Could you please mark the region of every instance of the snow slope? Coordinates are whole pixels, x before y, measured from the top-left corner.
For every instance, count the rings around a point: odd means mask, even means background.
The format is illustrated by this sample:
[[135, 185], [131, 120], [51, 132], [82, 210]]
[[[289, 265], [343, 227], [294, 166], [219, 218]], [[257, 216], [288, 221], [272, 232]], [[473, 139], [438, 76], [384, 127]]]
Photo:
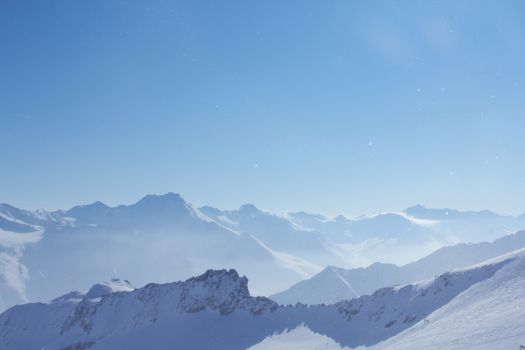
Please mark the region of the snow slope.
[[[490, 276], [470, 286], [447, 303], [402, 332], [374, 345], [356, 347], [361, 350], [431, 349], [486, 350], [509, 349], [520, 349], [525, 343], [525, 327], [523, 306], [525, 301], [525, 250], [520, 250], [477, 265], [444, 275], [448, 276], [443, 287], [453, 285], [461, 281], [460, 276], [466, 277], [471, 271], [499, 265], [493, 273], [486, 269]], [[304, 349], [341, 349], [324, 336], [303, 325], [295, 329], [272, 335], [252, 348], [256, 350], [297, 348]], [[439, 298], [432, 298], [434, 292], [426, 294], [433, 303]]]
[[525, 260], [522, 252], [519, 258], [508, 257], [513, 260], [498, 271], [490, 278], [480, 282], [462, 293], [446, 305], [430, 315], [422, 322], [392, 338], [369, 348], [374, 350], [419, 349], [442, 349], [481, 350], [504, 349], [520, 349], [520, 345], [525, 345], [525, 311], [523, 307], [525, 303]]

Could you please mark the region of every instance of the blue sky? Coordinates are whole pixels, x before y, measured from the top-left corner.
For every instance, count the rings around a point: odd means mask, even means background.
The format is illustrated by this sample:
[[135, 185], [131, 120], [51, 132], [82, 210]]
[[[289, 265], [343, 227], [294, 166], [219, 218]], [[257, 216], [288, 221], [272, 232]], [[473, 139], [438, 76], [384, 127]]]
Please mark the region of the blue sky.
[[525, 117], [525, 3], [521, 1], [149, 1], [31, 1], [7, 0], [0, 2], [0, 146], [3, 152], [0, 173], [0, 200], [28, 208], [61, 208], [102, 199], [109, 204], [130, 203], [148, 193], [178, 192], [197, 205], [207, 204], [230, 209], [248, 201], [271, 211], [305, 210], [330, 214], [357, 214], [400, 209], [414, 204], [465, 209], [487, 208], [510, 214], [525, 213]]

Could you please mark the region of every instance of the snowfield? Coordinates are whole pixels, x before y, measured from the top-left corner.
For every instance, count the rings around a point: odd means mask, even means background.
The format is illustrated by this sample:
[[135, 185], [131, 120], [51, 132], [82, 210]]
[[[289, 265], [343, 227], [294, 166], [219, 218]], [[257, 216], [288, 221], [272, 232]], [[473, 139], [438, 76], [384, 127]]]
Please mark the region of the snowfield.
[[420, 349], [457, 349], [468, 350], [519, 349], [521, 345], [525, 345], [525, 261], [523, 251], [517, 255], [512, 254], [499, 259], [512, 259], [491, 277], [475, 285], [459, 295], [440, 309], [430, 315], [422, 322], [392, 338], [370, 348], [375, 350]]

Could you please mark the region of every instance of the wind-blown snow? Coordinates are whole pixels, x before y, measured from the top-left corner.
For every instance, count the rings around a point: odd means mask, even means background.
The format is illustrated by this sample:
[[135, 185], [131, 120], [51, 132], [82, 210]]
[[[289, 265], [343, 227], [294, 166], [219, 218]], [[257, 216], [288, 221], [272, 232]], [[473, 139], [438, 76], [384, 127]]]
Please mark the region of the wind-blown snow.
[[13, 305], [29, 301], [26, 294], [26, 281], [29, 277], [28, 268], [21, 263], [20, 259], [25, 245], [38, 242], [42, 236], [42, 231], [36, 231], [28, 233], [19, 233], [2, 230], [0, 228], [0, 312]]
[[0, 311], [6, 308], [19, 303], [23, 303], [28, 301], [26, 295], [25, 282], [28, 277], [28, 273], [27, 269], [19, 260], [20, 254], [16, 252], [14, 253], [0, 252]]
[[36, 231], [29, 233], [22, 234], [3, 230], [0, 229], [0, 246], [7, 248], [15, 249], [20, 248], [27, 244], [34, 243], [38, 242], [42, 237], [43, 231]]

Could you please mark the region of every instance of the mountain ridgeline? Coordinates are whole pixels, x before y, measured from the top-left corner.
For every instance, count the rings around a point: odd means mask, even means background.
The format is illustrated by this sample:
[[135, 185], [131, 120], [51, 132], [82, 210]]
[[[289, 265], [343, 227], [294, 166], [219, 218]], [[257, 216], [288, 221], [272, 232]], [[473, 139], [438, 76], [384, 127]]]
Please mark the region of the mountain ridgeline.
[[[48, 300], [71, 289], [86, 288], [94, 281], [122, 277], [129, 278], [135, 285], [144, 285], [151, 282], [161, 283], [188, 278], [211, 268], [220, 269], [235, 268], [240, 274], [250, 276], [250, 291], [262, 295], [275, 294], [322, 271], [328, 266], [350, 269], [382, 262], [374, 268], [392, 270], [392, 276], [396, 276], [396, 268], [387, 264], [405, 265], [422, 258], [442, 247], [460, 242], [479, 242], [500, 238], [525, 227], [525, 217], [501, 216], [491, 212], [462, 212], [449, 209], [428, 209], [418, 205], [397, 213], [387, 213], [350, 219], [340, 215], [334, 218], [301, 212], [277, 215], [248, 204], [236, 210], [223, 210], [207, 206], [197, 208], [177, 194], [169, 193], [164, 195], [149, 195], [130, 205], [109, 206], [101, 202], [55, 211], [28, 211], [6, 204], [0, 205], [0, 309], [29, 301]], [[383, 281], [350, 284], [357, 295], [372, 291], [374, 287], [407, 281], [409, 277]], [[447, 264], [423, 278], [459, 264]]]
[[[263, 348], [269, 340], [278, 345], [280, 337], [304, 328], [312, 331], [308, 336], [322, 336], [341, 346], [404, 349], [439, 348], [475, 349], [480, 346], [500, 343], [510, 347], [517, 345], [525, 334], [525, 328], [519, 306], [525, 301], [522, 291], [525, 286], [525, 257], [523, 249], [474, 266], [443, 274], [433, 279], [397, 287], [383, 288], [369, 295], [329, 305], [305, 306], [281, 306], [268, 298], [251, 296], [248, 290], [248, 280], [233, 270], [211, 270], [183, 282], [152, 284], [136, 289], [126, 281], [114, 280], [93, 286], [88, 292], [71, 292], [48, 303], [34, 303], [14, 307], [0, 315], [0, 347], [7, 350], [38, 349], [84, 349], [101, 350], [121, 348], [130, 349], [171, 349], [175, 346], [188, 349], [230, 349]], [[443, 328], [461, 325], [466, 321], [458, 306], [469, 311], [479, 319], [486, 319], [495, 313], [498, 317], [488, 322], [471, 322], [464, 325], [471, 334], [486, 334], [459, 342], [457, 332], [442, 333]], [[498, 299], [492, 309], [485, 306], [494, 298]], [[281, 344], [272, 348], [288, 347]]]
[[363, 268], [345, 269], [329, 266], [319, 273], [308, 279], [300, 282], [282, 292], [274, 294], [271, 298], [283, 304], [303, 303], [308, 304], [334, 303], [346, 299], [351, 299], [362, 295], [369, 294], [382, 287], [406, 284], [414, 281], [425, 280], [449, 271], [469, 265], [476, 264], [488, 259], [525, 247], [525, 230], [505, 236], [490, 243], [486, 242], [470, 244], [461, 243], [456, 245], [441, 248], [427, 256], [416, 261], [402, 266], [392, 264], [376, 263]]

